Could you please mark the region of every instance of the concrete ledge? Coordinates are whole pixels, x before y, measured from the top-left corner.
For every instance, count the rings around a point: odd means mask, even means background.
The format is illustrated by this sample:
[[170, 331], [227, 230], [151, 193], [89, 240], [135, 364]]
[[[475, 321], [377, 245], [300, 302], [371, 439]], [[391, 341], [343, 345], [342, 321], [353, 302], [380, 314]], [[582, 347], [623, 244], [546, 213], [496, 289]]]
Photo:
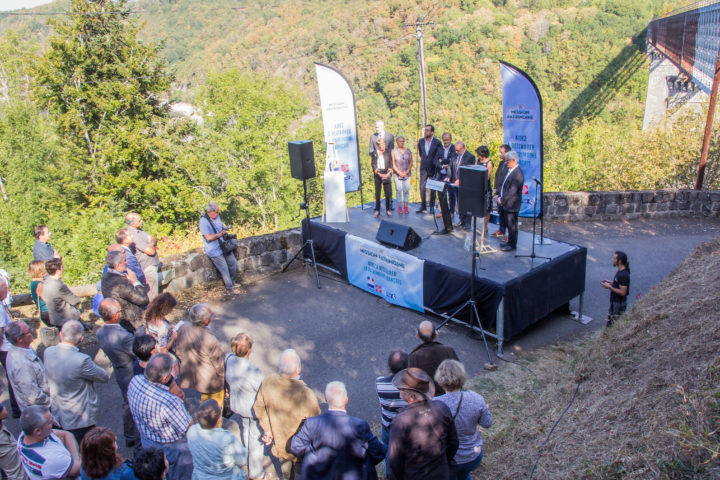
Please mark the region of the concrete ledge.
[[720, 217], [720, 191], [703, 191], [680, 189], [666, 189], [664, 190], [650, 190], [591, 192], [550, 192], [544, 194], [543, 211], [545, 220], [573, 222], [580, 221], [598, 221], [631, 220], [639, 218], [698, 217]]

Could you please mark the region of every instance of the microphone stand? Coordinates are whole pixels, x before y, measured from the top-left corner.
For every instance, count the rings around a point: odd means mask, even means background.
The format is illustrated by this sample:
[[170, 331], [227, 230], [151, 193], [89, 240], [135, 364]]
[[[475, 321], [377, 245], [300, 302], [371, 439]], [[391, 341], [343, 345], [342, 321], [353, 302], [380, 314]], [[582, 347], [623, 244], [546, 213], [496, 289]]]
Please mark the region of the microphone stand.
[[533, 180], [537, 183], [535, 193], [533, 215], [533, 226], [532, 247], [530, 255], [515, 255], [516, 258], [531, 258], [531, 265], [535, 258], [540, 258], [548, 260], [551, 260], [551, 257], [539, 256], [535, 254], [536, 223], [537, 217], [537, 210], [538, 190], [537, 186], [542, 187], [542, 183], [533, 177]]

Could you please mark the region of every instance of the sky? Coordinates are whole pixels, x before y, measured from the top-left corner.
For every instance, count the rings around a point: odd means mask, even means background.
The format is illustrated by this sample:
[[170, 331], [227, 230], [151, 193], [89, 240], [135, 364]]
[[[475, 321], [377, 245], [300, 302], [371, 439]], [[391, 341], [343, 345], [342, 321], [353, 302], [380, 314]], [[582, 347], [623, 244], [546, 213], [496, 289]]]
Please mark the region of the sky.
[[55, 0], [0, 0], [0, 11], [8, 11], [20, 9], [25, 8], [30, 8], [45, 4], [50, 3]]

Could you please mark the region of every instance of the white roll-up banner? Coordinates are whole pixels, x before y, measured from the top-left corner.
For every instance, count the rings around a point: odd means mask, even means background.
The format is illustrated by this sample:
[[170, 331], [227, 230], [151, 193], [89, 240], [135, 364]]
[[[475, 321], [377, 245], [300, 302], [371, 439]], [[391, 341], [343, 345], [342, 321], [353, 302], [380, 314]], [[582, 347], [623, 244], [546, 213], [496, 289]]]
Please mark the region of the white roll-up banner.
[[357, 191], [360, 187], [360, 177], [357, 134], [357, 127], [354, 94], [348, 81], [340, 72], [325, 64], [315, 63], [320, 98], [325, 140], [326, 145], [331, 145], [334, 150], [332, 165], [326, 165], [325, 170], [340, 170], [344, 173], [345, 192]]
[[[543, 181], [543, 136], [542, 99], [535, 83], [525, 72], [510, 64], [501, 61], [502, 100], [503, 118], [503, 134], [504, 142], [517, 152], [519, 157], [519, 166], [524, 174], [525, 182], [523, 188], [522, 202], [519, 217], [533, 217], [536, 188], [540, 188], [533, 178]], [[536, 213], [540, 217], [542, 210], [542, 196], [538, 191], [538, 203]]]

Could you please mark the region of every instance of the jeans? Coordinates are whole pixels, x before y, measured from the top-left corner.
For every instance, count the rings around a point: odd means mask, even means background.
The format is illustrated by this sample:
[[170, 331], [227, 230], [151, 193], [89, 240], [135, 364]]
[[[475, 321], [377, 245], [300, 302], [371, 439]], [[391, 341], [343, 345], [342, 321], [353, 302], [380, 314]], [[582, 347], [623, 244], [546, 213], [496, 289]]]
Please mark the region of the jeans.
[[233, 289], [237, 273], [237, 261], [233, 252], [228, 254], [215, 256], [210, 258], [220, 275], [227, 290], [229, 291]]
[[173, 442], [164, 444], [155, 442], [145, 437], [141, 433], [141, 440], [143, 448], [156, 447], [160, 448], [164, 451], [166, 459], [168, 463], [168, 472], [165, 480], [187, 480], [192, 478], [193, 465], [192, 460], [192, 455], [188, 446], [187, 439], [184, 437]]
[[409, 200], [409, 191], [411, 180], [409, 176], [405, 179], [401, 179], [395, 175], [394, 179], [395, 181], [396, 193], [396, 197], [400, 207], [403, 203], [407, 203]]
[[479, 467], [482, 461], [483, 452], [482, 450], [476, 459], [466, 463], [462, 464], [456, 464], [450, 466], [450, 480], [471, 480], [470, 473], [471, 472]]

